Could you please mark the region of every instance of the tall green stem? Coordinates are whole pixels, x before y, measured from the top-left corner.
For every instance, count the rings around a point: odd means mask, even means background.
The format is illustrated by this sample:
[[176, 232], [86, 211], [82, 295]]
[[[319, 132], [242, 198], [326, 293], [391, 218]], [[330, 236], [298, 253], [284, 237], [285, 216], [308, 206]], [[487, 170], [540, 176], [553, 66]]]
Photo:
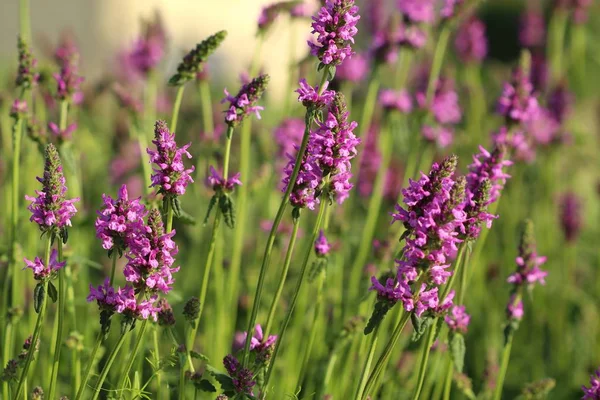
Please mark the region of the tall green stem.
[[423, 386], [429, 356], [431, 348], [435, 339], [437, 330], [436, 323], [435, 323], [430, 326], [428, 334], [422, 350], [421, 360], [420, 360], [417, 385], [413, 396], [413, 400], [418, 400]]
[[502, 391], [507, 370], [509, 362], [513, 338], [515, 332], [511, 330], [509, 334], [502, 353], [502, 359], [500, 368], [497, 380], [496, 387], [494, 395], [494, 400], [501, 400]]
[[167, 213], [166, 218], [166, 233], [170, 233], [172, 231], [173, 221], [174, 212], [173, 207], [172, 208], [170, 202], [167, 202], [166, 205], [167, 208], [166, 213]]
[[[62, 346], [62, 341], [64, 322], [66, 291], [65, 284], [64, 269], [66, 266], [58, 271], [59, 286], [58, 291], [58, 303], [57, 307], [58, 317], [58, 322], [57, 333], [54, 351], [54, 356], [51, 375], [49, 393], [49, 398], [51, 399], [55, 398], [55, 394], [58, 377], [58, 373], [60, 362], [60, 358]], [[58, 239], [58, 261], [62, 262], [63, 256], [62, 241]]]
[[269, 337], [271, 330], [275, 314], [275, 312], [281, 296], [289, 269], [294, 248], [299, 228], [299, 216], [293, 219], [293, 230], [288, 245], [283, 267], [276, 292], [271, 304], [268, 316], [266, 322], [263, 337]]
[[121, 398], [129, 373], [133, 365], [142, 343], [147, 325], [148, 323], [148, 319], [142, 321], [141, 326], [136, 339], [133, 349], [130, 354], [129, 359], [127, 363], [124, 371], [120, 378], [119, 383], [117, 387], [119, 391], [119, 398]]
[[172, 114], [172, 119], [170, 128], [171, 132], [176, 132], [177, 125], [179, 113], [182, 101], [183, 95], [185, 89], [185, 85], [180, 85], [177, 90], [176, 97], [173, 107]]
[[325, 212], [329, 203], [325, 197], [324, 197], [320, 204], [319, 211], [309, 242], [308, 242], [299, 276], [293, 293], [292, 298], [276, 343], [272, 358], [271, 358], [267, 374], [265, 378], [264, 387], [268, 389], [268, 383], [273, 371], [278, 354], [294, 310], [305, 278], [308, 262], [313, 251], [313, 245], [317, 238], [324, 218]]
[[374, 355], [377, 346], [379, 327], [378, 325], [373, 332], [371, 339], [368, 353], [366, 361], [361, 374], [361, 378], [358, 385], [355, 397], [355, 400], [361, 400], [365, 397], [363, 394], [367, 381], [369, 374], [369, 372]]
[[367, 92], [361, 117], [359, 126], [360, 132], [360, 138], [364, 140], [366, 133], [370, 127], [377, 98], [377, 94], [379, 89], [380, 84], [379, 77], [379, 68], [376, 64], [372, 69], [368, 85]]
[[564, 41], [568, 18], [568, 15], [566, 11], [561, 9], [556, 9], [552, 16], [550, 24], [548, 46], [548, 52], [550, 60], [551, 84], [555, 84], [560, 78], [563, 73], [563, 67], [562, 63], [563, 59]]
[[[126, 335], [127, 337], [127, 331], [120, 336], [118, 341], [110, 354], [108, 359], [102, 370], [101, 374], [94, 390], [94, 394], [92, 400], [97, 400], [101, 390], [104, 382], [108, 374], [108, 373], [112, 366], [118, 353], [124, 342]], [[84, 388], [84, 386], [81, 387]]]
[[92, 368], [94, 364], [97, 353], [103, 341], [104, 334], [101, 331], [98, 335], [96, 342], [92, 350], [88, 364], [84, 373], [83, 379], [79, 385], [77, 394], [74, 400], [80, 400], [85, 391], [90, 375]]
[[30, 18], [30, 0], [20, 0], [19, 2], [20, 8], [19, 6], [20, 32], [21, 37], [27, 42], [30, 42], [31, 37]]
[[445, 24], [440, 33], [436, 45], [429, 78], [426, 95], [427, 104], [430, 105], [433, 99], [437, 83], [441, 70], [449, 38], [451, 32], [449, 24]]
[[[24, 384], [26, 380], [36, 347], [40, 337], [47, 307], [48, 291], [47, 293], [48, 282], [44, 282], [43, 289], [45, 294], [43, 297], [33, 334], [32, 336], [31, 345], [24, 365], [22, 371], [14, 398], [15, 400], [19, 398], [23, 389]], [[50, 235], [48, 235], [46, 246], [44, 261], [44, 265], [48, 266], [50, 262], [50, 253], [52, 240]]]

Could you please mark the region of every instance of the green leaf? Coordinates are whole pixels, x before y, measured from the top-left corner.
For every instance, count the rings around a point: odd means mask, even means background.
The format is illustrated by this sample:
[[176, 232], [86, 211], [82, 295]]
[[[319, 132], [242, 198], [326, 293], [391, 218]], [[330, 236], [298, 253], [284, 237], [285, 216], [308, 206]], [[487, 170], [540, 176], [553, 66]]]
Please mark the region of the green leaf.
[[52, 282], [49, 282], [48, 285], [48, 294], [51, 299], [52, 299], [53, 303], [57, 303], [56, 302], [58, 298], [58, 293], [56, 288]]
[[454, 332], [450, 336], [450, 341], [449, 345], [452, 359], [455, 367], [458, 372], [462, 372], [464, 364], [464, 360], [466, 349], [464, 338], [462, 334]]
[[411, 321], [413, 325], [414, 329], [411, 337], [411, 341], [415, 342], [419, 340], [433, 323], [435, 319], [432, 317], [426, 317], [422, 318], [418, 317], [415, 313], [411, 313]]
[[383, 320], [388, 311], [396, 304], [386, 300], [380, 300], [379, 298], [375, 304], [373, 312], [364, 330], [364, 334], [367, 335], [376, 329]]
[[327, 79], [328, 81], [332, 81], [334, 79], [336, 72], [336, 67], [334, 66], [328, 66], [327, 69], [327, 75], [328, 75]]
[[36, 286], [34, 290], [34, 306], [35, 312], [39, 314], [46, 295], [46, 291], [43, 283], [39, 282]]
[[212, 210], [217, 203], [219, 197], [218, 193], [215, 193], [211, 198], [209, 203], [208, 208], [204, 221], [203, 220], [204, 225], [206, 225], [210, 216]]
[[203, 379], [198, 382], [194, 382], [195, 389], [206, 392], [213, 393], [217, 391], [216, 387], [209, 381], [205, 379]]
[[177, 196], [173, 196], [171, 199], [171, 206], [174, 212], [174, 216], [179, 219], [181, 215], [182, 211], [182, 210], [179, 198]]
[[207, 364], [206, 369], [219, 383], [223, 391], [234, 391], [235, 389], [232, 379], [226, 374], [220, 372], [213, 367]]
[[199, 359], [205, 361], [205, 362], [209, 362], [209, 358], [203, 354], [194, 351], [190, 351], [190, 356], [195, 359]]
[[197, 222], [195, 218], [191, 215], [186, 212], [182, 209], [181, 208], [179, 216], [177, 216], [178, 220], [183, 223], [187, 225], [196, 225]]

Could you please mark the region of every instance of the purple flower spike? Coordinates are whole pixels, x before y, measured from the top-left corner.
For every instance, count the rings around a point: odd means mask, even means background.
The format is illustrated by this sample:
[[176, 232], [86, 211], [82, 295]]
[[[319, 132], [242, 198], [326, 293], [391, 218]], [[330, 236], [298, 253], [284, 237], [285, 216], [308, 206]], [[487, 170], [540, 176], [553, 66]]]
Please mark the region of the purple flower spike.
[[23, 100], [16, 98], [18, 99], [15, 99], [11, 107], [10, 114], [11, 117], [17, 119], [25, 117], [28, 111], [27, 101]]
[[322, 257], [326, 256], [329, 252], [331, 248], [330, 244], [328, 243], [327, 239], [324, 234], [323, 230], [320, 230], [319, 235], [314, 245], [315, 252], [317, 256]]
[[467, 331], [470, 320], [470, 316], [465, 311], [465, 306], [460, 306], [454, 305], [449, 314], [445, 316], [444, 320], [448, 326], [451, 331], [458, 332], [465, 334]]
[[[322, 172], [314, 159], [310, 157], [308, 151], [304, 154], [296, 181], [290, 194], [290, 203], [293, 207], [302, 208], [307, 208], [314, 210], [316, 205], [319, 204], [319, 200], [316, 196], [316, 189], [321, 185], [322, 179]], [[296, 155], [288, 154], [289, 161], [284, 170], [285, 175], [282, 181], [282, 192], [286, 191], [289, 184], [291, 184], [290, 179], [294, 169], [296, 160]], [[299, 147], [295, 148], [297, 152]]]
[[600, 368], [593, 373], [590, 377], [590, 387], [582, 386], [582, 391], [584, 392], [584, 396], [580, 399], [585, 400], [596, 400], [600, 399]]
[[25, 196], [27, 200], [33, 202], [27, 207], [32, 214], [30, 221], [37, 223], [43, 232], [51, 232], [54, 234], [60, 233], [62, 237], [67, 226], [71, 226], [71, 219], [77, 211], [73, 204], [80, 200], [76, 198], [68, 200], [65, 197], [67, 191], [66, 182], [58, 152], [54, 145], [50, 144], [46, 146], [44, 174], [42, 178], [37, 178], [43, 187], [41, 191], [36, 191], [37, 197]]
[[237, 186], [242, 185], [242, 183], [239, 178], [240, 178], [240, 173], [237, 173], [227, 179], [226, 179], [219, 174], [213, 166], [210, 166], [210, 172], [206, 179], [206, 185], [212, 188], [215, 192], [220, 191], [230, 192]]
[[156, 322], [158, 319], [158, 313], [162, 310], [157, 305], [157, 296], [152, 296], [146, 300], [137, 303], [135, 290], [129, 286], [115, 290], [109, 283], [109, 278], [106, 278], [103, 284], [97, 287], [90, 285], [89, 289], [90, 291], [87, 297], [88, 302], [96, 301], [100, 310], [112, 313], [118, 313], [134, 319], [147, 319], [151, 318]]
[[37, 82], [40, 75], [34, 72], [34, 70], [37, 65], [37, 60], [34, 59], [29, 46], [20, 36], [18, 39], [18, 50], [19, 54], [18, 59], [19, 60], [17, 76], [15, 83], [17, 87], [25, 89], [31, 89]]
[[285, 157], [285, 155], [294, 153], [295, 147], [301, 143], [305, 129], [305, 123], [303, 119], [299, 118], [289, 118], [283, 120], [279, 126], [274, 130], [274, 138], [278, 148], [277, 153], [279, 157]]
[[229, 102], [229, 107], [225, 113], [225, 123], [232, 127], [239, 125], [247, 116], [253, 113], [260, 119], [259, 111], [264, 110], [264, 107], [257, 105], [267, 87], [270, 79], [269, 75], [263, 74], [249, 82], [244, 84], [236, 96], [231, 96], [225, 88], [224, 92], [226, 96], [220, 103]]
[[189, 159], [193, 156], [186, 150], [191, 146], [191, 142], [178, 149], [175, 139], [175, 133], [170, 133], [165, 121], [160, 120], [155, 123], [155, 139], [151, 142], [156, 145], [157, 150], [146, 149], [150, 157], [150, 162], [155, 163], [154, 173], [151, 177], [152, 183], [151, 187], [157, 186], [161, 194], [176, 196], [185, 194], [186, 188], [188, 184], [194, 182], [190, 174], [195, 170], [194, 166], [186, 170], [183, 161], [184, 154]]
[[34, 275], [34, 279], [40, 281], [44, 281], [49, 279], [53, 279], [57, 272], [66, 265], [66, 262], [58, 262], [58, 254], [56, 250], [57, 249], [53, 249], [50, 256], [50, 260], [49, 265], [44, 265], [42, 260], [38, 257], [35, 257], [34, 261], [31, 261], [25, 258], [24, 260], [26, 264], [26, 268], [32, 269]]
[[247, 368], [243, 368], [237, 359], [232, 355], [227, 355], [223, 360], [224, 366], [232, 380], [236, 393], [248, 394], [253, 396], [253, 387], [257, 384], [253, 379], [253, 375], [251, 371]]
[[538, 11], [534, 10], [530, 10], [522, 15], [520, 23], [519, 41], [523, 47], [531, 48], [544, 46], [545, 42], [546, 31], [544, 19], [543, 15]]
[[488, 48], [485, 23], [475, 17], [471, 17], [458, 28], [455, 41], [455, 48], [460, 59], [464, 62], [480, 62], [484, 60], [487, 54]]
[[538, 101], [535, 95], [533, 86], [529, 79], [520, 69], [516, 69], [513, 75], [511, 83], [505, 83], [502, 94], [497, 104], [497, 111], [506, 118], [508, 123], [520, 123], [535, 119], [539, 112], [539, 106]]
[[[262, 328], [260, 324], [256, 324], [253, 336], [252, 336], [250, 344], [250, 351], [254, 351], [257, 353], [262, 353], [270, 349], [275, 343], [277, 339], [277, 335], [270, 335], [265, 341]], [[243, 350], [247, 336], [247, 332], [237, 332], [235, 336], [234, 342], [232, 347], [234, 352], [238, 351]]]
[[439, 125], [433, 126], [428, 125], [424, 125], [422, 129], [422, 134], [426, 141], [433, 143], [442, 149], [447, 147], [451, 145], [454, 139], [454, 132], [452, 128]]
[[336, 66], [342, 64], [346, 58], [350, 58], [354, 54], [350, 45], [354, 43], [354, 37], [358, 31], [356, 27], [357, 23], [360, 18], [358, 14], [358, 7], [354, 5], [354, 0], [327, 0], [316, 16], [313, 17], [312, 32], [318, 35], [315, 43], [307, 41], [313, 55], [318, 57], [322, 64]]
[[468, 167], [469, 171], [467, 175], [467, 195], [470, 200], [484, 179], [489, 179], [492, 186], [489, 195], [489, 199], [485, 205], [488, 205], [497, 201], [503, 188], [510, 176], [504, 172], [504, 168], [513, 164], [510, 160], [505, 160], [505, 151], [503, 147], [496, 147], [490, 154], [483, 146], [479, 146], [480, 153], [473, 157], [473, 163]]
[[111, 250], [115, 249], [121, 253], [127, 249], [132, 241], [135, 241], [138, 236], [145, 233], [145, 228], [144, 219], [148, 213], [146, 207], [140, 203], [140, 198], [129, 201], [126, 185], [122, 185], [120, 189], [116, 200], [105, 194], [102, 196], [104, 205], [103, 209], [97, 212], [98, 216], [95, 223], [96, 235], [102, 242], [102, 247], [106, 250]]
[[[299, 94], [298, 99], [306, 108], [320, 109], [329, 105], [333, 100], [335, 96], [335, 91], [327, 90], [329, 82], [326, 80], [321, 91], [318, 86], [313, 87], [309, 85], [305, 79], [301, 79], [299, 82], [300, 87], [295, 91]], [[323, 92], [319, 95], [319, 91]]]

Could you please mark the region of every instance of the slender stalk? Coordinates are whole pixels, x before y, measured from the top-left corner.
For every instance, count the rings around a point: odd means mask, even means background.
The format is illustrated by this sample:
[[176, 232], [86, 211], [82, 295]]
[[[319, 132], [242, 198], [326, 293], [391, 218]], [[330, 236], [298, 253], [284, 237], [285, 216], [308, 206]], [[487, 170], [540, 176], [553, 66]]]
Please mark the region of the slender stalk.
[[81, 366], [80, 351], [77, 349], [72, 349], [71, 360], [74, 369], [72, 378], [73, 380], [72, 392], [74, 396], [78, 387], [79, 389], [81, 382]]
[[323, 393], [326, 393], [326, 391], [329, 385], [329, 383], [331, 379], [333, 371], [336, 365], [338, 356], [337, 352], [334, 352], [329, 359], [327, 366], [324, 380], [323, 385]]
[[445, 24], [442, 29], [437, 40], [428, 83], [426, 95], [427, 104], [430, 105], [433, 99], [433, 98], [443, 62], [447, 46], [451, 31], [449, 24]]
[[375, 329], [372, 335], [368, 353], [366, 361], [362, 371], [360, 381], [356, 391], [355, 400], [361, 400], [365, 397], [363, 395], [369, 374], [369, 372], [374, 355], [377, 345], [378, 338], [379, 326], [375, 328]]
[[289, 269], [294, 248], [299, 228], [299, 218], [293, 218], [293, 230], [288, 245], [283, 267], [276, 292], [271, 304], [268, 316], [266, 322], [263, 336], [268, 338], [271, 330], [274, 318], [275, 312], [281, 296]]
[[436, 336], [436, 324], [434, 323], [430, 328], [423, 348], [419, 368], [417, 385], [413, 396], [413, 400], [418, 400], [423, 386], [429, 356], [432, 345]]
[[564, 10], [556, 9], [552, 16], [550, 24], [548, 46], [548, 52], [550, 60], [551, 84], [554, 84], [559, 81], [563, 71], [562, 61], [563, 61], [564, 42], [568, 18], [568, 14]]
[[[43, 324], [46, 312], [48, 295], [47, 296], [48, 281], [43, 283], [45, 295], [43, 297], [33, 334], [30, 348], [24, 365], [22, 371], [14, 398], [15, 400], [19, 398], [23, 390], [25, 381], [26, 381], [29, 370], [38, 341], [40, 337]], [[48, 235], [46, 246], [44, 261], [46, 266], [50, 264], [50, 253], [52, 240], [50, 235]], [[25, 391], [25, 396], [27, 392]]]
[[[127, 337], [127, 331], [120, 336], [118, 341], [110, 354], [108, 359], [102, 371], [99, 379], [94, 390], [94, 394], [91, 400], [97, 400], [98, 397], [108, 373], [112, 366], [118, 353], [124, 342], [126, 335]], [[82, 388], [85, 386], [83, 384]]]
[[509, 334], [502, 353], [502, 359], [500, 368], [499, 373], [497, 379], [496, 387], [494, 395], [494, 400], [501, 400], [502, 391], [507, 370], [509, 362], [512, 345], [514, 333], [512, 330]]
[[178, 87], [175, 101], [173, 106], [172, 115], [171, 127], [170, 128], [171, 132], [175, 132], [177, 127], [178, 118], [181, 105], [184, 91], [185, 89], [185, 85], [182, 85]]
[[172, 231], [173, 221], [174, 211], [172, 206], [171, 208], [170, 202], [167, 202], [166, 205], [167, 209], [166, 212], [167, 216], [166, 221], [166, 233], [170, 233]]
[[298, 299], [306, 273], [308, 262], [313, 251], [313, 246], [318, 236], [328, 204], [328, 202], [325, 195], [319, 207], [319, 212], [309, 242], [308, 242], [299, 276], [293, 294], [292, 298], [276, 343], [275, 347], [264, 382], [264, 387], [268, 389], [268, 383], [273, 371], [278, 354]]
[[228, 129], [226, 135], [227, 138], [225, 148], [224, 161], [223, 174], [223, 178], [226, 179], [228, 178], [229, 166], [229, 164], [231, 149], [233, 130], [234, 130], [233, 126], [228, 126]]
[[30, 0], [20, 0], [19, 3], [20, 34], [23, 39], [27, 42], [30, 42], [31, 35], [30, 20]]
[[[363, 110], [361, 117], [359, 126], [360, 132], [360, 138], [364, 139], [369, 128], [370, 127], [377, 98], [377, 93], [380, 85], [379, 74], [379, 68], [376, 64], [372, 70], [370, 76], [365, 100]], [[356, 164], [359, 165], [360, 163]]]
[[[153, 344], [154, 350], [153, 359], [154, 365], [158, 368], [160, 361], [160, 349], [158, 339], [158, 326], [155, 326], [152, 333], [153, 335]], [[155, 373], [157, 380], [157, 397], [160, 399], [164, 398], [164, 390], [166, 387], [162, 385], [162, 374], [161, 370], [157, 369]]]
[[112, 286], [114, 281], [115, 271], [116, 269], [117, 255], [114, 251], [113, 254], [111, 256], [111, 271], [109, 281], [109, 285]]
[[92, 350], [88, 364], [84, 373], [83, 379], [78, 387], [78, 391], [75, 400], [80, 400], [85, 391], [87, 383], [89, 379], [92, 367], [93, 367], [97, 353], [103, 342], [103, 335], [101, 331], [98, 335], [96, 342]]
[[152, 193], [151, 184], [151, 177], [152, 171], [149, 156], [146, 151], [148, 147], [148, 143], [146, 135], [143, 130], [138, 128], [135, 123], [132, 123], [130, 127], [130, 131], [133, 131], [132, 137], [133, 136], [137, 137], [138, 145], [140, 150], [142, 169], [145, 188], [146, 195], [148, 196]]
[[117, 387], [120, 393], [119, 395], [121, 398], [122, 391], [123, 391], [130, 371], [133, 365], [140, 347], [143, 340], [145, 331], [149, 320], [143, 320], [134, 345], [133, 349], [130, 354], [128, 362], [123, 373], [120, 378], [119, 383]]
[[[58, 373], [60, 362], [60, 358], [62, 346], [62, 341], [64, 322], [66, 292], [64, 272], [66, 266], [58, 271], [59, 286], [58, 291], [58, 302], [57, 306], [58, 318], [57, 335], [54, 350], [54, 356], [52, 366], [52, 370], [50, 382], [49, 395], [50, 399], [55, 398], [55, 394], [58, 377]], [[63, 257], [62, 241], [58, 239], [58, 261], [61, 262]]]
[[[7, 365], [10, 356], [10, 352], [12, 348], [13, 325], [13, 321], [8, 321], [4, 334], [3, 348], [4, 348], [3, 362], [2, 365]], [[2, 381], [2, 399], [9, 399], [9, 386], [7, 381]]]
[[213, 117], [212, 104], [211, 93], [209, 84], [207, 80], [202, 80], [199, 84], [199, 88], [201, 100], [202, 118], [203, 128], [206, 134], [214, 134], [214, 122]]
[[448, 364], [447, 365], [447, 372], [444, 380], [444, 384], [443, 389], [444, 387], [443, 396], [443, 400], [450, 400], [450, 396], [452, 387], [452, 381], [454, 365], [452, 360], [450, 359]]
[[383, 352], [374, 367], [368, 379], [363, 393], [364, 398], [374, 391], [376, 383], [380, 374], [382, 373], [400, 336], [410, 317], [410, 313], [404, 311], [402, 317], [393, 332]]

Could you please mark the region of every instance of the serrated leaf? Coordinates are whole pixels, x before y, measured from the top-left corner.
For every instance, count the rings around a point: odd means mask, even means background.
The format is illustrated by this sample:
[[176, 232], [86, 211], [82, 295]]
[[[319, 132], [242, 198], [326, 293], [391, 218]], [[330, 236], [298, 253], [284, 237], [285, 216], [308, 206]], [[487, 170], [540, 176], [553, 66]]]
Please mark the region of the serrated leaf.
[[171, 198], [171, 206], [174, 212], [174, 216], [179, 219], [181, 215], [182, 211], [181, 204], [179, 198], [176, 196], [175, 196]]
[[231, 198], [228, 194], [221, 194], [219, 201], [219, 206], [225, 222], [227, 226], [233, 229], [235, 226], [236, 217], [234, 204]]
[[209, 203], [208, 208], [204, 221], [203, 222], [205, 226], [210, 216], [212, 210], [217, 203], [219, 195], [216, 192], [211, 198]]
[[213, 393], [217, 391], [216, 387], [209, 381], [205, 379], [203, 379], [198, 382], [194, 382], [195, 389], [206, 392]]
[[58, 298], [58, 292], [56, 288], [52, 282], [49, 282], [48, 285], [48, 295], [52, 300], [55, 304]]
[[205, 361], [205, 362], [209, 362], [209, 358], [203, 354], [194, 351], [190, 351], [190, 356], [195, 359], [199, 359]]
[[213, 367], [207, 364], [206, 369], [217, 381], [220, 385], [222, 390], [226, 392], [229, 391], [234, 391], [235, 389], [232, 379], [226, 374], [220, 372]]
[[455, 367], [458, 372], [462, 372], [464, 365], [464, 360], [466, 349], [466, 347], [463, 335], [455, 332], [451, 334], [449, 346], [452, 359]]
[[39, 314], [43, 302], [45, 297], [46, 291], [43, 283], [39, 282], [36, 286], [34, 290], [34, 307], [35, 311]]
[[432, 317], [426, 317], [422, 318], [418, 317], [415, 313], [411, 313], [411, 321], [413, 325], [414, 330], [411, 336], [411, 341], [415, 342], [419, 340], [424, 334], [428, 328], [432, 326], [435, 319]]
[[180, 210], [180, 213], [178, 217], [177, 215], [178, 220], [184, 224], [189, 225], [196, 225], [197, 221], [194, 217], [183, 210]]
[[367, 335], [376, 329], [383, 320], [388, 311], [392, 308], [395, 303], [392, 303], [386, 300], [379, 300], [379, 298], [375, 304], [373, 312], [364, 330], [364, 334]]

